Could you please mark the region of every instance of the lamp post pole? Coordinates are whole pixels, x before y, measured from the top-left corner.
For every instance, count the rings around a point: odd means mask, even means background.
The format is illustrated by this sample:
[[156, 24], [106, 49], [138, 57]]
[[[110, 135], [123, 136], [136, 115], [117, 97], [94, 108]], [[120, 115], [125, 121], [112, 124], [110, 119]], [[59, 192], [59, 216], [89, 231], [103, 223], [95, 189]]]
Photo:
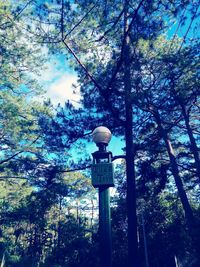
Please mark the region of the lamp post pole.
[[112, 265], [112, 248], [111, 234], [111, 230], [110, 203], [110, 199], [109, 188], [105, 188], [101, 187], [99, 189], [99, 224], [100, 244], [100, 266], [111, 267]]
[[92, 173], [92, 182], [93, 186], [99, 189], [99, 231], [100, 267], [112, 267], [112, 249], [111, 230], [111, 226], [110, 203], [110, 196], [109, 187], [114, 186], [113, 176], [112, 153], [106, 150], [106, 146], [107, 146], [111, 138], [111, 132], [105, 127], [101, 126], [96, 128], [93, 132], [93, 139], [97, 146], [100, 149], [92, 154], [93, 158]]

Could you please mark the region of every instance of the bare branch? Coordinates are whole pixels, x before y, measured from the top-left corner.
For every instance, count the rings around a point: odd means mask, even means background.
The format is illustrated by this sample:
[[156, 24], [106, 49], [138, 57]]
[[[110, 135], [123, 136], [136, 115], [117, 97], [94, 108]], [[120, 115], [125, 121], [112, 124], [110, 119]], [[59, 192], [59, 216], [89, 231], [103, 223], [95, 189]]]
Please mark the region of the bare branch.
[[40, 134], [33, 142], [22, 150], [17, 152], [11, 156], [1, 161], [0, 160], [0, 164], [2, 164], [9, 161], [17, 156], [22, 153], [26, 152], [26, 149], [33, 145], [40, 137]]
[[197, 4], [196, 9], [191, 19], [190, 23], [186, 32], [183, 38], [183, 40], [178, 50], [178, 54], [182, 48], [183, 44], [184, 44], [188, 34], [190, 30], [194, 20], [198, 11], [199, 7], [199, 4], [198, 6]]
[[20, 151], [5, 159], [1, 161], [0, 160], [0, 164], [2, 164], [9, 161], [14, 158], [18, 155], [24, 152], [24, 150], [22, 151]]
[[68, 36], [79, 26], [88, 15], [96, 6], [94, 5], [90, 8], [92, 9], [88, 9], [90, 10], [82, 17], [78, 23], [74, 25], [74, 27], [63, 37], [65, 38], [62, 38], [64, 42]]
[[33, 2], [33, 0], [29, 0], [31, 1], [28, 1], [22, 9], [18, 12], [14, 18], [15, 19], [16, 19], [21, 15], [31, 2]]
[[64, 1], [62, 0], [61, 5], [61, 32], [62, 40], [64, 40]]
[[28, 180], [28, 178], [27, 177], [15, 176], [0, 176], [0, 181], [4, 181], [6, 178], [6, 180], [9, 179], [19, 179]]
[[81, 167], [67, 170], [58, 171], [58, 173], [67, 173], [79, 171], [84, 170], [90, 168], [91, 168], [91, 164], [89, 165], [88, 165]]
[[118, 159], [126, 159], [126, 155], [116, 155], [118, 156], [113, 156], [112, 158], [112, 162]]

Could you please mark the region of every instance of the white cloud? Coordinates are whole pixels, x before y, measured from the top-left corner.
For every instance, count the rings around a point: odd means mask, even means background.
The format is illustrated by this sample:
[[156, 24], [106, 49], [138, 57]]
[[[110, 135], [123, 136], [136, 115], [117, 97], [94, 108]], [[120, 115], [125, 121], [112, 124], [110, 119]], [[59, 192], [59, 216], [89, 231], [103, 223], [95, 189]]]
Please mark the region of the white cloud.
[[[47, 90], [46, 94], [48, 98], [50, 98], [53, 104], [56, 105], [59, 103], [63, 106], [65, 102], [69, 100], [74, 106], [78, 106], [79, 105], [78, 102], [79, 102], [81, 98], [79, 88], [76, 88], [76, 90], [75, 89], [72, 85], [77, 83], [77, 76], [73, 74], [67, 74], [65, 73], [63, 77], [57, 80], [50, 84], [49, 83], [49, 88], [47, 88]], [[77, 91], [75, 93], [74, 90]]]
[[79, 102], [81, 98], [79, 86], [75, 89], [72, 84], [77, 85], [77, 79], [78, 79], [76, 74], [69, 66], [65, 56], [60, 54], [61, 55], [57, 54], [59, 55], [50, 56], [49, 61], [45, 63], [44, 68], [40, 71], [40, 76], [36, 77], [38, 81], [42, 86], [47, 93], [40, 99], [43, 100], [49, 98], [54, 105], [60, 104], [63, 105], [69, 100], [76, 108], [80, 106]]

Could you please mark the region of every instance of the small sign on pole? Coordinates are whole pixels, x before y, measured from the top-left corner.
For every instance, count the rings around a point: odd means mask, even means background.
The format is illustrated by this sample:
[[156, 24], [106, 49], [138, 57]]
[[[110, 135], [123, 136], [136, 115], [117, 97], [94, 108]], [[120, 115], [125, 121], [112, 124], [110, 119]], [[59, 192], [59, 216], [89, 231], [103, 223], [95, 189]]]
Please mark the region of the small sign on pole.
[[113, 164], [111, 163], [96, 163], [98, 164], [93, 164], [91, 169], [92, 173], [92, 185], [95, 187], [104, 186], [113, 187], [114, 185], [114, 171]]

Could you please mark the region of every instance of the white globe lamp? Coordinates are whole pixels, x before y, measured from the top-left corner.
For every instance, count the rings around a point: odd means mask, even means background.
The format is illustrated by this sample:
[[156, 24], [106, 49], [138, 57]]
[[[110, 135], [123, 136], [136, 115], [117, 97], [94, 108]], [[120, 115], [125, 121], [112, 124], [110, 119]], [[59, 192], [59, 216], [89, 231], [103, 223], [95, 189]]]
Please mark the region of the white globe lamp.
[[92, 131], [92, 136], [93, 140], [99, 148], [100, 147], [106, 147], [110, 141], [112, 136], [112, 135], [109, 129], [103, 126], [98, 126], [100, 127], [95, 128], [93, 132]]

